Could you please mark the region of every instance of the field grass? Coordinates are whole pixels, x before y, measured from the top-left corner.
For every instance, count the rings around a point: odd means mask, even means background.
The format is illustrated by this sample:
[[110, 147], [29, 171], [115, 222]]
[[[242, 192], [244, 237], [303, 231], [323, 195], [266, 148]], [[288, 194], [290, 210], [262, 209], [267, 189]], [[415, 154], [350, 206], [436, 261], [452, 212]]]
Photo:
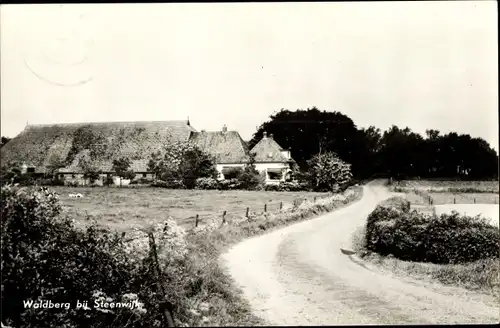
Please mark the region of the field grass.
[[428, 194], [432, 197], [434, 205], [451, 204], [499, 204], [499, 193], [454, 193], [450, 192], [434, 193], [432, 192]]
[[459, 181], [447, 180], [449, 181], [441, 180], [405, 180], [401, 181], [397, 181], [393, 183], [393, 187], [394, 187], [424, 190], [434, 193], [444, 192], [467, 193], [497, 193], [498, 195], [500, 189], [498, 180], [486, 181]]
[[[202, 190], [175, 190], [156, 188], [88, 188], [52, 187], [59, 195], [64, 212], [75, 220], [77, 225], [85, 225], [89, 222], [86, 218], [95, 219], [98, 223], [120, 232], [147, 226], [152, 222], [159, 222], [170, 216], [174, 218], [183, 228], [193, 228], [197, 213], [201, 222], [215, 215], [222, 219], [222, 212], [226, 211], [226, 218], [228, 222], [245, 216], [247, 206], [250, 214], [264, 212], [264, 204], [267, 204], [267, 212], [279, 211], [281, 201], [284, 208], [291, 207], [296, 200], [303, 199], [311, 200], [328, 196], [328, 193], [299, 192], [232, 191]], [[81, 193], [84, 198], [70, 198], [69, 193]]]

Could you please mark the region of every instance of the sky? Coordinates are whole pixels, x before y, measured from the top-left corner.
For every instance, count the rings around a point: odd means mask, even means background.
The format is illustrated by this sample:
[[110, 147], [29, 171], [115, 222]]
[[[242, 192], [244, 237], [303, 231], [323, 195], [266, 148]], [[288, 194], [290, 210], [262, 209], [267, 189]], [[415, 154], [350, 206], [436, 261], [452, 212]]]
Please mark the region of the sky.
[[394, 124], [424, 134], [426, 129], [433, 128], [445, 133], [453, 131], [484, 138], [498, 151], [498, 64], [497, 1], [446, 1], [438, 2], [235, 3], [198, 4], [132, 4], [4, 5], [0, 6], [1, 135], [14, 137], [28, 124], [118, 121], [189, 120], [196, 130], [219, 131], [224, 124], [247, 140], [272, 113], [281, 109], [305, 109], [315, 106], [322, 110], [339, 111], [353, 119], [358, 127], [375, 126], [384, 130]]

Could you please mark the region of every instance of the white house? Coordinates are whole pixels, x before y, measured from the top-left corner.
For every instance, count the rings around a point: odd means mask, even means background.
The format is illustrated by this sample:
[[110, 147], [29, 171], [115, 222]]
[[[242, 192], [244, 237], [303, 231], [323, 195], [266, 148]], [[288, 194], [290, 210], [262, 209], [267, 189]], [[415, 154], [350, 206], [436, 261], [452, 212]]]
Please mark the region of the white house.
[[215, 157], [216, 164], [219, 175], [219, 180], [223, 180], [231, 177], [232, 172], [237, 168], [243, 168], [250, 160], [250, 153], [255, 154], [255, 166], [258, 171], [266, 173], [266, 184], [277, 184], [286, 180], [287, 176], [291, 170], [291, 165], [296, 162], [291, 158], [290, 151], [282, 148], [274, 139], [272, 135], [268, 136], [264, 131], [264, 137], [250, 150], [237, 131], [228, 131], [225, 125], [221, 131], [211, 131], [191, 132], [190, 142], [193, 142], [201, 149]]
[[274, 139], [272, 133], [268, 137], [266, 132], [264, 132], [263, 137], [251, 150], [250, 152], [255, 155], [255, 165], [257, 170], [266, 173], [266, 184], [277, 184], [285, 180], [290, 176], [292, 164], [296, 163], [291, 156], [290, 150], [283, 149]]

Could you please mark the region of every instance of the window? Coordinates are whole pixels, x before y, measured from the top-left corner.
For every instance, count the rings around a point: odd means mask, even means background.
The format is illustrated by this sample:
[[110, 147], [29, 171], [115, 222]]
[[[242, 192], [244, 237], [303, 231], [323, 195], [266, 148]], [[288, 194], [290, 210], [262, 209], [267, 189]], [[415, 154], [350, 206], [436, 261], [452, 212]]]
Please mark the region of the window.
[[281, 180], [282, 176], [282, 170], [280, 169], [268, 169], [267, 171], [269, 179], [272, 180]]
[[73, 174], [70, 176], [74, 179], [76, 177], [75, 174]]
[[35, 172], [35, 168], [33, 167], [28, 167], [27, 169], [27, 173], [34, 173]]
[[147, 176], [147, 173], [143, 173], [142, 176], [144, 178], [148, 177]]

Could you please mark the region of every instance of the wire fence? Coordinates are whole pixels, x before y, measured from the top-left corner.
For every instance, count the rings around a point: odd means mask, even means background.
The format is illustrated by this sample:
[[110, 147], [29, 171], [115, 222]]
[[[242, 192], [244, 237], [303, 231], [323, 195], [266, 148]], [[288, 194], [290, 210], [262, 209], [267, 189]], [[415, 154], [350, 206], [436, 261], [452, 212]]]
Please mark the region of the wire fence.
[[222, 225], [242, 220], [246, 220], [268, 213], [277, 213], [281, 211], [300, 206], [304, 202], [308, 201], [313, 204], [318, 202], [323, 199], [331, 197], [333, 193], [306, 197], [299, 197], [290, 202], [283, 201], [275, 202], [267, 202], [263, 203], [259, 206], [243, 206], [235, 211], [235, 209], [229, 210], [222, 209], [219, 211], [206, 214], [196, 214], [179, 221], [188, 229], [198, 228], [196, 227], [213, 221], [218, 222]]

